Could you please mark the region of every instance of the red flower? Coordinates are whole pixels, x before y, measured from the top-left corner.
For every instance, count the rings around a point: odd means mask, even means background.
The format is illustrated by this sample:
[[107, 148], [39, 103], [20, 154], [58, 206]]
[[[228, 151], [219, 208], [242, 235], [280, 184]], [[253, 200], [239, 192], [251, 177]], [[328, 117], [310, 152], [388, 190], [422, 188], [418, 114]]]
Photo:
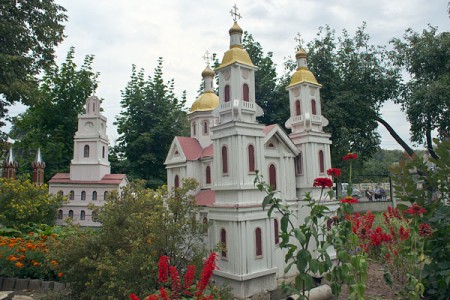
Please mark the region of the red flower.
[[353, 204], [358, 202], [358, 199], [356, 198], [350, 197], [352, 196], [348, 196], [346, 197], [342, 199], [341, 198], [341, 203], [346, 203]]
[[358, 157], [359, 156], [355, 153], [349, 153], [341, 159], [345, 160], [344, 161], [357, 159]]
[[177, 270], [175, 266], [170, 266], [171, 285], [171, 287], [173, 294], [173, 299], [178, 299], [179, 293], [181, 289], [181, 284], [179, 275]]
[[331, 179], [327, 178], [315, 178], [314, 181], [313, 186], [316, 187], [321, 187], [323, 190], [326, 187], [332, 187], [333, 185], [333, 183]]
[[144, 300], [158, 300], [159, 299], [158, 295], [153, 294], [149, 296]]
[[331, 168], [327, 170], [327, 175], [334, 177], [334, 178], [342, 176], [341, 175], [341, 169], [337, 168]]
[[138, 296], [134, 294], [130, 294], [130, 296], [129, 294], [130, 300], [139, 300], [139, 297]]
[[168, 265], [169, 257], [167, 256], [161, 256], [158, 265], [159, 269], [158, 280], [159, 282], [163, 283], [167, 282], [168, 278], [169, 264]]
[[165, 287], [161, 287], [160, 292], [160, 299], [167, 300], [171, 300], [167, 292], [164, 288]]
[[418, 231], [419, 235], [423, 237], [432, 235], [433, 234], [433, 230], [431, 226], [430, 225], [426, 223], [423, 223], [419, 225], [419, 229]]
[[187, 270], [184, 276], [184, 283], [183, 288], [184, 286], [184, 292], [186, 295], [190, 295], [190, 291], [189, 290], [192, 285], [195, 278], [195, 273], [196, 269], [195, 266], [191, 265], [189, 265]]
[[203, 292], [209, 282], [214, 270], [217, 269], [216, 260], [217, 256], [217, 252], [212, 252], [205, 262], [202, 272], [201, 277], [197, 285], [197, 290], [195, 296], [201, 296]]
[[400, 235], [400, 239], [403, 241], [408, 239], [410, 235], [410, 229], [404, 229], [404, 228], [402, 225], [399, 230]]
[[408, 212], [406, 213], [413, 215], [420, 215], [427, 212], [428, 211], [424, 208], [415, 203], [405, 211]]

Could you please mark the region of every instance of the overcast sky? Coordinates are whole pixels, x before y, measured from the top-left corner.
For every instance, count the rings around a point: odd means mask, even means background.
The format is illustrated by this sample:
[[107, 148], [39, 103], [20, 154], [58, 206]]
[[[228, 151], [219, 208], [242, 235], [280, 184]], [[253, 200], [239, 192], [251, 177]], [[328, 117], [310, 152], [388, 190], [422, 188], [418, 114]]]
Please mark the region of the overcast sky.
[[[294, 56], [296, 43], [293, 38], [300, 32], [305, 43], [312, 40], [320, 27], [328, 24], [339, 33], [345, 27], [351, 34], [365, 21], [373, 44], [387, 44], [392, 37], [401, 37], [406, 29], [410, 27], [417, 31], [422, 31], [429, 24], [439, 27], [440, 31], [449, 30], [449, 18], [447, 12], [448, 0], [269, 0], [265, 1], [249, 0], [197, 0], [193, 1], [181, 0], [152, 1], [148, 0], [55, 0], [67, 9], [68, 19], [65, 31], [67, 37], [57, 49], [58, 63], [62, 62], [71, 46], [75, 47], [76, 61], [81, 65], [85, 55], [91, 54], [95, 56], [93, 68], [100, 73], [97, 96], [104, 98], [103, 107], [108, 120], [108, 132], [111, 144], [118, 136], [116, 129], [112, 124], [120, 111], [121, 90], [125, 87], [130, 78], [132, 64], [145, 69], [147, 76], [152, 74], [159, 56], [164, 58], [163, 71], [166, 80], [174, 78], [176, 91], [179, 96], [185, 89], [187, 93], [189, 108], [196, 97], [205, 63], [202, 57], [206, 50], [217, 53], [220, 59], [229, 46], [229, 38], [228, 31], [233, 23], [230, 11], [235, 2], [243, 18], [238, 22], [242, 28], [252, 34], [255, 40], [260, 42], [265, 52], [270, 51], [274, 52], [274, 62], [281, 68], [284, 57]], [[387, 104], [383, 109], [383, 116], [400, 134], [404, 139], [409, 140], [409, 127], [403, 114], [396, 106]], [[391, 149], [401, 149], [385, 130], [379, 130], [382, 137], [382, 148]], [[18, 108], [11, 108], [12, 115], [19, 113]]]

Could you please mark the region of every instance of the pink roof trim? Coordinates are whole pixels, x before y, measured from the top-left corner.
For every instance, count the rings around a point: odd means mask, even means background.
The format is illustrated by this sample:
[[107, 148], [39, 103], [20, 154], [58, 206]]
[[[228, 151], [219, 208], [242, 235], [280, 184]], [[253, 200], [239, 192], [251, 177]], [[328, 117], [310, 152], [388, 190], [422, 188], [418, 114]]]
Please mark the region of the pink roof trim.
[[201, 206], [212, 206], [215, 202], [215, 191], [209, 190], [201, 190], [196, 196], [195, 194], [196, 204], [196, 205]]
[[50, 179], [49, 183], [56, 183], [77, 184], [102, 184], [119, 185], [126, 176], [125, 174], [108, 174], [104, 176], [101, 180], [97, 181], [88, 181], [74, 180], [70, 180], [70, 173], [57, 173]]
[[266, 135], [271, 132], [272, 129], [276, 126], [277, 126], [277, 124], [273, 124], [271, 125], [265, 126], [263, 130], [263, 133]]
[[203, 150], [199, 143], [196, 139], [188, 137], [181, 137], [179, 136], [175, 138], [178, 140], [178, 141], [187, 160], [197, 160], [199, 159], [201, 155]]

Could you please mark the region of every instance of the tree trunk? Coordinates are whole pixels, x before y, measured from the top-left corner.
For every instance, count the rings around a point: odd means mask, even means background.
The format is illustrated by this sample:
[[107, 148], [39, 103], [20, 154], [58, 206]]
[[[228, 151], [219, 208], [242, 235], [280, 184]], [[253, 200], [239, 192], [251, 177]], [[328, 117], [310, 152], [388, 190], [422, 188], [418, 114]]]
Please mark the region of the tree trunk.
[[435, 152], [433, 148], [433, 144], [431, 136], [431, 125], [428, 123], [430, 123], [429, 121], [427, 122], [426, 135], [427, 149], [432, 158], [436, 159], [437, 160], [439, 159], [438, 155]]
[[403, 140], [395, 131], [385, 120], [378, 116], [377, 117], [376, 115], [375, 120], [380, 123], [386, 128], [393, 138], [394, 138], [410, 157], [412, 157], [415, 155], [414, 150], [407, 145]]

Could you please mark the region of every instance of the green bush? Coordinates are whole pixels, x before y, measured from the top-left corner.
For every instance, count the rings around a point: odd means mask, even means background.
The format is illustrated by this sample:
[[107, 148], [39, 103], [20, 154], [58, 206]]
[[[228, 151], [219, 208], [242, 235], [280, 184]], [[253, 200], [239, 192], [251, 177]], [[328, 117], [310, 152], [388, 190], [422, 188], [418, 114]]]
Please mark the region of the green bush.
[[136, 182], [129, 185], [121, 197], [116, 193], [112, 193], [103, 207], [95, 207], [102, 225], [100, 229], [85, 229], [71, 226], [66, 229], [72, 231], [59, 239], [58, 250], [53, 258], [58, 261], [66, 281], [70, 283], [73, 294], [82, 299], [126, 299], [131, 292], [141, 296], [152, 294], [158, 289], [157, 276], [159, 258], [163, 255], [171, 256], [171, 263], [184, 273], [188, 263], [196, 265], [198, 270], [206, 253], [203, 241], [206, 225], [196, 220], [198, 209], [193, 198], [188, 192], [196, 187], [195, 181], [188, 180], [176, 191], [169, 192], [165, 187], [155, 190], [145, 189], [142, 182]]

